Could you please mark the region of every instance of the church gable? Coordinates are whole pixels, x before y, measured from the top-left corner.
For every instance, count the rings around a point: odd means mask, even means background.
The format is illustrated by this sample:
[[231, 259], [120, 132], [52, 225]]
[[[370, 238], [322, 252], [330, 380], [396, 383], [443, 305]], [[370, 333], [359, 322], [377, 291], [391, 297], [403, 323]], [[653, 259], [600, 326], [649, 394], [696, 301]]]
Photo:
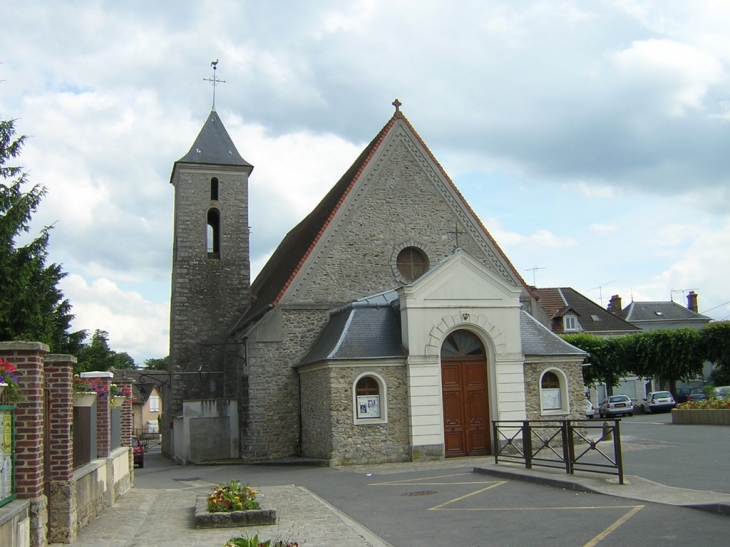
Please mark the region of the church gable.
[[415, 277], [404, 276], [398, 263], [402, 252], [421, 259], [421, 273], [441, 261], [458, 247], [465, 249], [508, 283], [521, 289], [523, 302], [535, 297], [489, 234], [403, 114], [397, 108], [395, 114], [368, 145], [349, 169], [308, 216], [289, 232], [251, 286], [251, 304], [233, 329], [231, 334], [242, 332], [275, 305], [315, 305], [323, 309], [339, 306], [365, 295], [393, 289], [411, 282]]
[[295, 273], [288, 281], [289, 285], [281, 294], [281, 303], [337, 303], [348, 302], [361, 296], [395, 288], [415, 280], [403, 274], [398, 264], [400, 252], [405, 249], [421, 255], [425, 265], [423, 272], [451, 254], [457, 246], [466, 249], [507, 283], [527, 291], [522, 280], [405, 118], [398, 111], [378, 137], [366, 161], [359, 165], [357, 174], [344, 193]]

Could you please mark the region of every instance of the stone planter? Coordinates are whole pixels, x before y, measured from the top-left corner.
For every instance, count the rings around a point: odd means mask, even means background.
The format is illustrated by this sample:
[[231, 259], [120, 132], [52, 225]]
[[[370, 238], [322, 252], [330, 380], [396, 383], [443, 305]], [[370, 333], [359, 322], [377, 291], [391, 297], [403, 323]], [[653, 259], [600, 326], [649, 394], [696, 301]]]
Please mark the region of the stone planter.
[[115, 408], [121, 407], [127, 399], [126, 397], [122, 396], [114, 396], [113, 398], [113, 402], [112, 407]]
[[207, 507], [207, 495], [200, 495], [196, 497], [195, 517], [195, 528], [220, 528], [273, 525], [277, 523], [278, 518], [275, 509], [266, 509], [213, 513], [208, 512]]
[[730, 409], [672, 409], [672, 424], [723, 425], [730, 426]]
[[92, 407], [97, 398], [97, 393], [93, 392], [83, 393], [85, 392], [78, 392], [73, 394], [73, 407]]
[[4, 392], [8, 385], [9, 384], [4, 383], [0, 383], [0, 396]]

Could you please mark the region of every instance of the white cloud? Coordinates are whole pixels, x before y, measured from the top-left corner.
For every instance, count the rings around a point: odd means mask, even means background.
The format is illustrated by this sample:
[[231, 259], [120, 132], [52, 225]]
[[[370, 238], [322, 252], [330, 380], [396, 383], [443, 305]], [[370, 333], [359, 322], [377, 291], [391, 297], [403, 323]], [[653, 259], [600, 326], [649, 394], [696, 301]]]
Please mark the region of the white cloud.
[[143, 298], [138, 292], [121, 289], [116, 283], [104, 278], [97, 278], [90, 284], [79, 275], [71, 274], [61, 281], [60, 286], [66, 297], [72, 302], [74, 315], [73, 330], [85, 329], [92, 333], [95, 329], [106, 330], [109, 334], [109, 343], [114, 351], [129, 353], [139, 365], [147, 358], [164, 356], [168, 354], [169, 314], [169, 302], [152, 302]]
[[663, 88], [661, 95], [664, 95], [663, 107], [670, 116], [684, 116], [688, 109], [697, 109], [701, 107], [710, 86], [718, 83], [726, 76], [722, 63], [711, 54], [690, 45], [664, 39], [650, 39], [631, 43], [631, 47], [617, 53], [614, 59], [621, 73], [621, 77], [630, 79], [635, 87]]

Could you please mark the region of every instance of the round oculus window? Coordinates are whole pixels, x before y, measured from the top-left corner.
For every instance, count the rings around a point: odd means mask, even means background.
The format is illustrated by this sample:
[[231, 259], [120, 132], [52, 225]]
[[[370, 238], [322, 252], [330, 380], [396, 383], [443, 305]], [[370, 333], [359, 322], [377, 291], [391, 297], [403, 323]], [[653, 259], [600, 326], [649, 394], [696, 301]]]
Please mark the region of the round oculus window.
[[425, 274], [429, 267], [428, 259], [423, 251], [415, 247], [406, 247], [399, 252], [396, 263], [398, 271], [408, 282], [413, 281]]

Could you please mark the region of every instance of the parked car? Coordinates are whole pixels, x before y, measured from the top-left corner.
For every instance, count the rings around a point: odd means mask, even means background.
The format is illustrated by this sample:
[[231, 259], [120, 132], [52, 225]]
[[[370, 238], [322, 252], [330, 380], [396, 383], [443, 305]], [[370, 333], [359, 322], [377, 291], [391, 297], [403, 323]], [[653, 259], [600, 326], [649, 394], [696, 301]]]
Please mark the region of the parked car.
[[643, 407], [644, 411], [650, 414], [655, 412], [664, 410], [669, 411], [677, 406], [672, 394], [668, 391], [659, 391], [657, 392], [650, 392], [644, 400]]
[[675, 401], [677, 404], [685, 402], [688, 400], [688, 396], [694, 388], [690, 387], [677, 388], [677, 392], [675, 397]]
[[132, 437], [133, 457], [135, 467], [137, 464], [140, 468], [144, 468], [144, 458], [145, 460], [144, 448], [137, 437]]
[[595, 409], [592, 403], [589, 399], [585, 399], [586, 407], [586, 417], [592, 420], [595, 416]]
[[599, 409], [599, 414], [601, 418], [611, 416], [618, 416], [620, 415], [633, 416], [633, 404], [630, 398], [625, 395], [615, 395], [609, 397], [600, 404]]
[[708, 399], [704, 391], [704, 388], [696, 387], [691, 389], [689, 394], [687, 398], [688, 401], [696, 401]]

